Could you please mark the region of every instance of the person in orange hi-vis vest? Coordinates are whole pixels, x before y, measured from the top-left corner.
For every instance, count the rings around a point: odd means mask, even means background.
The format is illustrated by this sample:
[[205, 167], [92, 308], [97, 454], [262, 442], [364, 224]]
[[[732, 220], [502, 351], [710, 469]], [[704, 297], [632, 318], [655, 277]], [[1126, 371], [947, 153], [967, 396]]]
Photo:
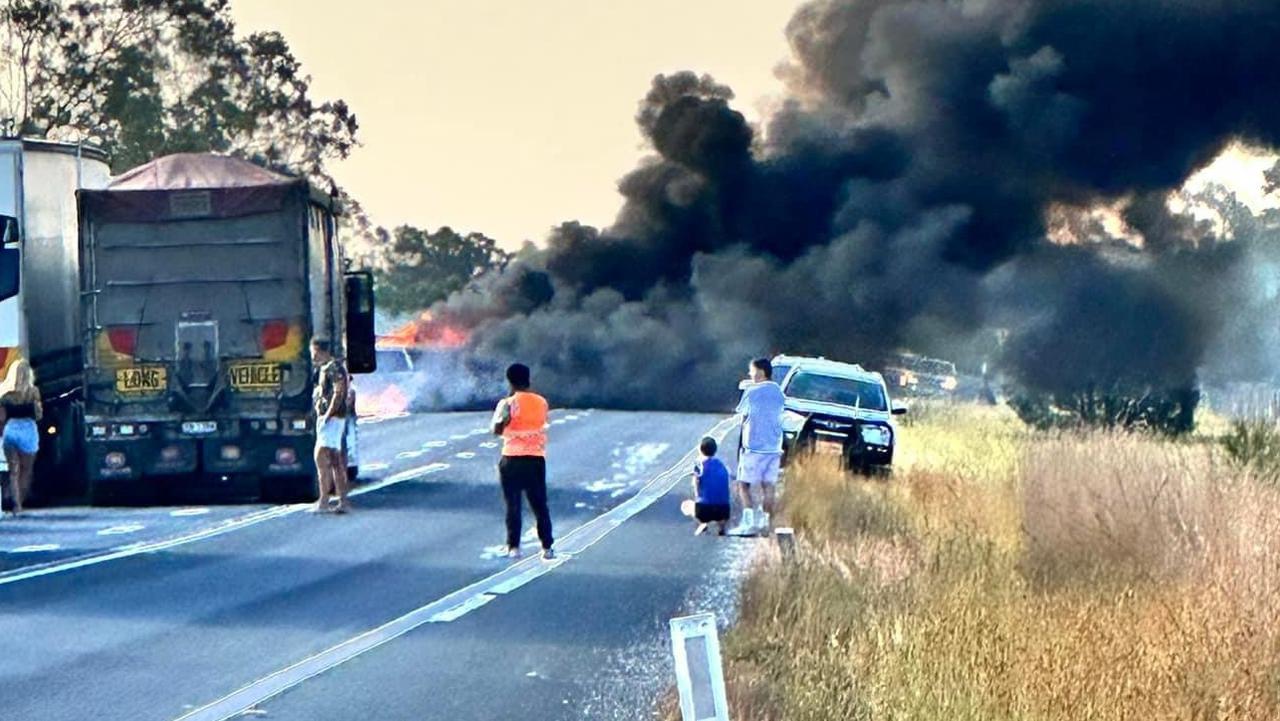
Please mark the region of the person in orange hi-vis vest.
[[519, 558], [522, 521], [522, 496], [527, 498], [536, 519], [537, 533], [542, 546], [542, 559], [554, 559], [552, 527], [547, 498], [546, 459], [548, 404], [544, 397], [530, 391], [530, 368], [517, 362], [508, 367], [506, 375], [512, 394], [499, 402], [493, 417], [493, 432], [503, 438], [502, 456], [498, 468], [506, 510], [506, 550], [508, 557]]

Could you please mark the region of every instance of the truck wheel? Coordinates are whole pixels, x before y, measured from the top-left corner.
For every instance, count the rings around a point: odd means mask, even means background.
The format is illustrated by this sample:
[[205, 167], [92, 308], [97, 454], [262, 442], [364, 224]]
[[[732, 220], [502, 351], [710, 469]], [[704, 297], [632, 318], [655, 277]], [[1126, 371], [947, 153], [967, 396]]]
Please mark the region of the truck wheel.
[[87, 480], [86, 485], [86, 501], [88, 505], [97, 507], [104, 506], [117, 505], [119, 501], [119, 495], [116, 491], [116, 489], [112, 489], [101, 483], [91, 480]]
[[264, 477], [261, 482], [260, 498], [265, 502], [273, 504], [284, 504], [312, 502], [316, 501], [318, 491], [315, 479], [311, 475], [288, 476]]
[[91, 481], [87, 482], [87, 503], [92, 506], [152, 506], [156, 504], [160, 494], [160, 488], [154, 479], [145, 478], [126, 482], [99, 483]]

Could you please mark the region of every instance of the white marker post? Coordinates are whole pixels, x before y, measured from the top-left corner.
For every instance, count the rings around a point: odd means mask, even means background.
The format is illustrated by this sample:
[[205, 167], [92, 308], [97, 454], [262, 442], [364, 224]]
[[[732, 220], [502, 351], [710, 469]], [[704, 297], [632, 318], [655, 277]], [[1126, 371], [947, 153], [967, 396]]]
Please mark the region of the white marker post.
[[715, 614], [705, 613], [670, 619], [670, 625], [681, 710], [683, 721], [729, 721], [728, 709]]
[[783, 560], [789, 563], [794, 561], [796, 548], [795, 543], [795, 538], [793, 529], [788, 527], [782, 527], [774, 529], [774, 537]]

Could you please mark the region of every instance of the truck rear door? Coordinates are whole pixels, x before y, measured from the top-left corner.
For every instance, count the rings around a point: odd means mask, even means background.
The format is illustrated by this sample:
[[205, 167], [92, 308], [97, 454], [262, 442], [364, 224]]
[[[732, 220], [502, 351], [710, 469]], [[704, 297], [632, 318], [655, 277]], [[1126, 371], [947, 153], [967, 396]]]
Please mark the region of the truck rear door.
[[279, 209], [237, 216], [184, 219], [97, 219], [87, 212], [86, 254], [87, 330], [93, 399], [145, 404], [167, 398], [172, 408], [183, 413], [204, 413], [240, 399], [264, 399], [300, 394], [306, 387], [305, 342], [309, 329], [303, 226], [305, 200], [292, 196]]

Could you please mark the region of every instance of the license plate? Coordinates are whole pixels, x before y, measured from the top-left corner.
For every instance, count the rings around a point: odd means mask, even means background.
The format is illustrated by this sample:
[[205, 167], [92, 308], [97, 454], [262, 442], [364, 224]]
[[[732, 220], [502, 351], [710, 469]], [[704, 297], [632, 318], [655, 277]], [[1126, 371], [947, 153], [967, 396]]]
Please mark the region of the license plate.
[[115, 383], [117, 392], [124, 394], [153, 394], [162, 392], [167, 389], [167, 369], [163, 366], [141, 366], [116, 369]]
[[233, 388], [239, 390], [274, 390], [280, 388], [283, 378], [282, 368], [279, 364], [267, 362], [256, 362], [231, 365], [228, 370], [230, 383]]
[[217, 429], [217, 425], [216, 421], [188, 421], [182, 423], [181, 429], [184, 434], [189, 434], [194, 435], [215, 433]]
[[814, 449], [816, 453], [826, 455], [842, 455], [844, 451], [844, 447], [843, 443], [832, 441], [818, 440]]

